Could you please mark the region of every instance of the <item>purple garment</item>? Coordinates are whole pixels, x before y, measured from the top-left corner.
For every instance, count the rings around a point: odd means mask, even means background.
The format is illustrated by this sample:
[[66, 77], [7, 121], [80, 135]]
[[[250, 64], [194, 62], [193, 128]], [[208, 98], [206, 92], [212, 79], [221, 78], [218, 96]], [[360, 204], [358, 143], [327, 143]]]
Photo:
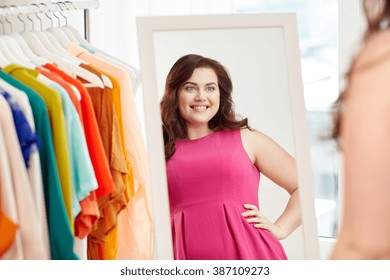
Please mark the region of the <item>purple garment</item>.
[[28, 162], [31, 154], [34, 152], [37, 147], [39, 148], [42, 146], [41, 141], [38, 135], [33, 131], [28, 122], [22, 110], [16, 100], [8, 93], [0, 89], [0, 93], [4, 96], [8, 103], [12, 111], [14, 123], [16, 129], [19, 142], [24, 160], [27, 169], [29, 166]]
[[170, 206], [171, 222], [175, 259], [209, 260], [214, 259], [223, 260], [228, 259], [251, 260], [260, 259], [269, 260], [288, 259], [281, 244], [268, 230], [255, 228], [253, 224], [249, 224], [241, 214], [246, 210], [242, 204], [252, 204], [258, 206], [258, 189], [260, 177], [260, 173], [248, 156], [242, 145], [240, 130], [233, 130], [229, 131], [219, 131], [195, 140], [177, 140], [175, 153], [167, 162], [167, 171]]

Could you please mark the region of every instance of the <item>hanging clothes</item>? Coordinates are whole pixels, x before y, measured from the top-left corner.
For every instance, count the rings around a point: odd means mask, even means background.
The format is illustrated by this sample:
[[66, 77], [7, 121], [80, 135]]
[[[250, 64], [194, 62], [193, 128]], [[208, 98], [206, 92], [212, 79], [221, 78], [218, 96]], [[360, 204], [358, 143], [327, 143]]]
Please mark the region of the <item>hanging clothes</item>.
[[40, 227], [37, 227], [38, 223], [38, 218], [33, 199], [33, 196], [27, 172], [18, 140], [11, 109], [3, 95], [0, 95], [0, 108], [1, 116], [0, 121], [7, 150], [12, 152], [12, 157], [8, 157], [10, 172], [15, 200], [16, 204], [16, 208], [22, 243], [23, 257], [26, 259], [45, 259], [45, 250], [40, 246], [36, 246], [36, 244], [43, 244], [43, 234]]
[[[118, 215], [126, 206], [127, 202], [125, 198], [125, 185], [128, 173], [127, 165], [120, 135], [117, 115], [113, 103], [111, 89], [106, 87], [102, 89], [90, 86], [87, 90], [91, 98], [95, 112], [107, 158], [109, 159], [110, 165], [110, 169], [116, 188], [115, 192], [98, 198], [99, 207], [103, 218], [98, 221], [97, 227], [90, 235], [88, 241], [89, 244], [88, 249], [90, 255], [90, 259], [115, 259], [118, 246], [117, 242], [118, 238], [116, 229]], [[81, 82], [85, 82], [82, 78], [78, 78]], [[107, 240], [112, 240], [112, 242], [107, 242]], [[93, 68], [92, 70], [99, 75]]]
[[81, 99], [80, 101], [84, 127], [84, 131], [87, 142], [89, 152], [94, 169], [98, 184], [98, 188], [96, 191], [96, 196], [99, 197], [103, 195], [112, 193], [116, 188], [113, 181], [103, 147], [100, 134], [96, 120], [96, 118], [90, 96], [81, 82], [65, 73], [53, 64], [45, 64], [43, 67], [53, 72], [58, 74], [66, 81], [75, 86], [81, 95]]
[[[20, 236], [19, 237], [19, 242], [17, 240], [17, 236], [18, 224], [16, 223], [17, 219], [15, 202], [12, 195], [9, 197], [3, 198], [7, 187], [11, 187], [10, 171], [9, 170], [8, 161], [7, 148], [4, 141], [3, 132], [0, 126], [0, 151], [1, 149], [0, 158], [0, 200], [0, 236], [2, 237], [0, 240], [0, 258], [10, 259], [11, 257], [14, 259], [22, 259], [21, 245]], [[7, 215], [3, 209], [5, 208], [9, 208], [9, 206], [4, 207], [2, 201], [3, 199], [9, 204], [13, 201], [13, 209], [14, 215]], [[18, 243], [19, 243], [20, 253], [11, 254], [11, 246], [16, 247]], [[4, 255], [8, 252], [8, 256]]]
[[[41, 148], [41, 141], [36, 134], [36, 129], [32, 109], [27, 96], [24, 92], [18, 89], [0, 78], [0, 88], [6, 91], [6, 94], [10, 94], [14, 98], [16, 103], [14, 106], [20, 106], [20, 111], [19, 113], [20, 117], [15, 116], [14, 120], [22, 119], [25, 117], [28, 125], [16, 125], [19, 142], [25, 142], [24, 146], [28, 146], [28, 160], [24, 157], [33, 194], [33, 198], [35, 205], [35, 210], [37, 211], [38, 221], [38, 226], [41, 227], [45, 243], [40, 245], [44, 248], [45, 254], [45, 258], [50, 259], [49, 235], [48, 231], [46, 209], [44, 197], [44, 191], [43, 187], [41, 166], [38, 148]], [[38, 145], [33, 144], [35, 140], [38, 140]], [[19, 134], [23, 135], [19, 138]], [[22, 143], [20, 147], [23, 147]]]
[[125, 210], [120, 213], [119, 218], [119, 244], [118, 248], [117, 259], [150, 259], [152, 256], [152, 223], [150, 193], [150, 188], [146, 150], [144, 144], [140, 131], [141, 131], [140, 125], [136, 113], [136, 108], [131, 86], [131, 81], [126, 71], [115, 65], [101, 58], [91, 54], [88, 51], [73, 43], [68, 46], [67, 50], [74, 55], [109, 74], [117, 78], [120, 87], [122, 112], [122, 121], [124, 129], [125, 143], [126, 150], [134, 173], [134, 181], [133, 189], [128, 189], [128, 193], [131, 198]]
[[[152, 259], [152, 222], [147, 158], [133, 95], [140, 81], [136, 71], [127, 65], [95, 50], [93, 55], [88, 53], [73, 53], [71, 46], [69, 50], [61, 49], [55, 37], [54, 29], [52, 33], [24, 31], [22, 35], [13, 34], [3, 41], [0, 37], [1, 47], [9, 48], [8, 42], [12, 43], [17, 55], [10, 51], [0, 55], [0, 90], [4, 86], [4, 92], [0, 92], [1, 121], [0, 132], [0, 233], [0, 259]], [[10, 146], [14, 150], [18, 149], [18, 160], [9, 154]], [[24, 166], [18, 178], [15, 172], [17, 166]], [[21, 122], [10, 121], [21, 118]], [[21, 106], [18, 110], [12, 104]], [[25, 200], [26, 208], [21, 206]], [[20, 123], [26, 128], [20, 129]], [[32, 249], [32, 244], [39, 248]]]
[[79, 118], [73, 116], [73, 120], [76, 122], [73, 135], [74, 139], [72, 142], [76, 143], [70, 149], [73, 160], [72, 161], [73, 169], [78, 174], [74, 174], [74, 184], [76, 188], [75, 193], [81, 209], [79, 214], [75, 217], [75, 221], [74, 225], [75, 229], [75, 237], [82, 239], [86, 237], [91, 231], [93, 226], [100, 216], [95, 191], [98, 186], [91, 160], [89, 156], [88, 149], [83, 129], [84, 127], [82, 122], [83, 118], [80, 102], [81, 98], [77, 89], [67, 82], [58, 74], [47, 70], [47, 69], [38, 67], [37, 69], [42, 74], [57, 83], [65, 89], [74, 107], [78, 114]]
[[95, 191], [98, 187], [96, 178], [94, 174], [93, 167], [88, 152], [87, 144], [84, 135], [83, 129], [77, 112], [67, 92], [58, 84], [49, 79], [50, 73], [44, 70], [40, 70], [40, 73], [44, 75], [37, 78], [44, 82], [46, 81], [40, 79], [47, 78], [47, 85], [57, 90], [60, 94], [62, 99], [63, 109], [65, 116], [67, 131], [67, 136], [69, 148], [69, 154], [71, 162], [71, 167], [73, 192], [72, 201], [73, 218], [77, 217], [81, 211], [80, 201], [89, 196], [90, 192]]
[[66, 129], [65, 118], [62, 109], [62, 100], [58, 92], [38, 81], [36, 78], [39, 72], [34, 70], [12, 64], [4, 68], [4, 71], [9, 73], [16, 78], [32, 88], [44, 99], [48, 110], [52, 130], [54, 147], [61, 186], [63, 196], [67, 214], [72, 232], [73, 232], [73, 222], [74, 220], [72, 214], [72, 193], [71, 176], [68, 143], [66, 133]]
[[33, 90], [22, 83], [10, 75], [4, 72], [7, 69], [3, 69], [0, 73], [0, 78], [26, 93], [32, 108], [36, 127], [36, 131], [42, 142], [43, 149], [39, 149], [41, 163], [42, 179], [44, 188], [45, 204], [47, 212], [47, 216], [49, 232], [50, 248], [51, 259], [79, 259], [73, 252], [73, 239], [68, 218], [67, 217], [57, 168], [51, 129], [47, 107], [42, 97]]

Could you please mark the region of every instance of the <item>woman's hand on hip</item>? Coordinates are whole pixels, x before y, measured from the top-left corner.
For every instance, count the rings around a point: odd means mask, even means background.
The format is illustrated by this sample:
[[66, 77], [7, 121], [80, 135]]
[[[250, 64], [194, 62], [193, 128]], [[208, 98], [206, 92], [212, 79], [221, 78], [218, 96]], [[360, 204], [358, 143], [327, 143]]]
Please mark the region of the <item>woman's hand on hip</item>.
[[282, 230], [279, 225], [275, 224], [274, 224], [265, 216], [261, 213], [255, 205], [249, 204], [245, 204], [243, 205], [247, 210], [241, 214], [245, 219], [246, 217], [247, 222], [252, 224], [256, 228], [266, 229], [267, 230], [279, 240], [284, 238], [282, 231]]

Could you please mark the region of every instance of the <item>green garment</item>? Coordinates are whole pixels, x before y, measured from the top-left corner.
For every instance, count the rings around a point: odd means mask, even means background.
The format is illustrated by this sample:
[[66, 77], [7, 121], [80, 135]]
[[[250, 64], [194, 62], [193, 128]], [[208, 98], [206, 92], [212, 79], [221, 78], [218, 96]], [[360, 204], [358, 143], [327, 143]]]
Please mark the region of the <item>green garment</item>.
[[[37, 92], [21, 82], [32, 80], [36, 78], [30, 75], [20, 67], [16, 65], [9, 65], [0, 72], [0, 78], [15, 87], [25, 92], [30, 102], [33, 113], [37, 133], [42, 141], [42, 147], [39, 151], [40, 155], [42, 176], [45, 198], [45, 202], [49, 231], [51, 258], [56, 260], [63, 259], [79, 259], [73, 251], [74, 238], [73, 237], [63, 198], [56, 161], [56, 156], [54, 152], [51, 126], [49, 120], [48, 109], [44, 100]], [[10, 72], [11, 75], [5, 74]]]

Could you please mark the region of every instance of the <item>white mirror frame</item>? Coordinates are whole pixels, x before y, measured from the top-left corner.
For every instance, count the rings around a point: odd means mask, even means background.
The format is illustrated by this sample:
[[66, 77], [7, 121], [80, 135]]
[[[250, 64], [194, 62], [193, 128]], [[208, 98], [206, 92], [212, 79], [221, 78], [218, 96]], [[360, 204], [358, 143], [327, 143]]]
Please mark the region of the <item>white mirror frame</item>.
[[303, 86], [301, 72], [299, 44], [295, 14], [289, 13], [277, 14], [239, 14], [217, 15], [165, 16], [141, 17], [137, 18], [138, 35], [141, 69], [143, 80], [143, 94], [148, 152], [150, 168], [154, 229], [154, 259], [173, 259], [173, 255], [170, 222], [168, 191], [165, 166], [165, 161], [161, 118], [160, 114], [156, 67], [154, 32], [163, 31], [176, 31], [214, 29], [245, 28], [281, 28], [283, 32], [289, 96], [290, 100], [297, 166], [304, 246], [305, 259], [320, 259], [314, 200], [314, 189], [310, 155], [310, 147], [306, 114], [303, 96]]

